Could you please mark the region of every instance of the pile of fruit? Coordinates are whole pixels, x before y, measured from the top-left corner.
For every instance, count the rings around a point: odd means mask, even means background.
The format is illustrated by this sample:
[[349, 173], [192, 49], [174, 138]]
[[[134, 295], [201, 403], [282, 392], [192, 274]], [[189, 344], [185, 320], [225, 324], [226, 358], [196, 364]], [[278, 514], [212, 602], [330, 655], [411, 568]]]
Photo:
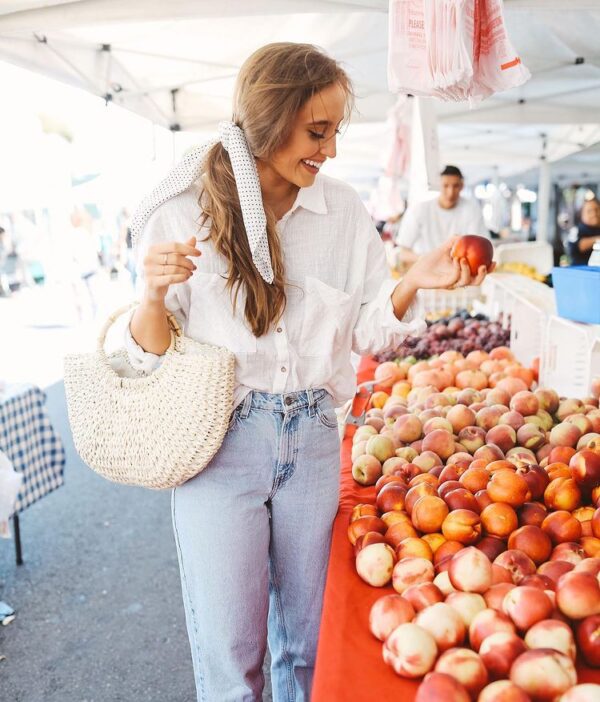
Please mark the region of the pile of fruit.
[[514, 273], [519, 274], [540, 282], [546, 282], [548, 276], [540, 274], [534, 266], [520, 262], [507, 262], [499, 265], [496, 270], [499, 272]]
[[379, 384], [365, 421], [353, 437], [353, 477], [361, 485], [375, 485], [376, 502], [355, 505], [347, 532], [355, 552], [357, 574], [375, 588], [391, 584], [396, 593], [382, 596], [373, 606], [370, 616], [371, 633], [383, 642], [383, 658], [399, 675], [410, 678], [424, 677], [416, 701], [543, 702], [599, 702], [599, 685], [577, 685], [575, 662], [577, 652], [588, 665], [600, 668], [600, 379], [592, 387], [592, 395], [584, 399], [561, 399], [552, 389], [532, 389], [534, 373], [516, 363], [507, 347], [489, 352], [475, 351], [465, 356], [449, 350], [434, 361], [409, 364], [387, 362], [378, 366], [375, 377]]
[[497, 347], [503, 346], [509, 343], [510, 337], [510, 329], [504, 329], [500, 322], [491, 322], [483, 315], [471, 316], [467, 311], [460, 311], [449, 317], [440, 319], [429, 325], [424, 334], [419, 337], [408, 336], [398, 348], [386, 352], [377, 357], [378, 361], [382, 362], [405, 358], [414, 359], [426, 359], [449, 350], [457, 351], [464, 355], [476, 350], [490, 351]]

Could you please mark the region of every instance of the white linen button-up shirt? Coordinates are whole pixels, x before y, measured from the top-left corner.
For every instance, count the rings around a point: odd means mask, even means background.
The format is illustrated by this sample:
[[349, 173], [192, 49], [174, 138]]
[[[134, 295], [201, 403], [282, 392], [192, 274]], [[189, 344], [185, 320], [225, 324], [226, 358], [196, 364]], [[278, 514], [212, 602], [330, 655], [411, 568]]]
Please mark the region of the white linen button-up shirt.
[[[196, 233], [202, 256], [194, 260], [198, 268], [187, 282], [170, 286], [164, 304], [181, 323], [184, 334], [200, 342], [227, 347], [236, 356], [234, 407], [252, 390], [276, 394], [323, 387], [339, 406], [354, 395], [356, 385], [355, 372], [351, 363], [351, 350], [359, 354], [378, 353], [397, 345], [409, 334], [420, 334], [426, 325], [420, 318], [417, 298], [401, 322], [394, 316], [391, 295], [397, 281], [390, 278], [383, 244], [364, 206], [353, 189], [342, 182], [320, 174], [312, 186], [300, 189], [293, 206], [278, 223], [285, 265], [287, 305], [282, 317], [265, 336], [255, 338], [244, 317], [245, 292], [240, 288], [235, 314], [226, 283], [227, 262], [215, 250], [210, 240], [202, 241], [208, 234], [209, 222], [200, 229], [199, 185], [195, 184], [159, 207], [151, 216], [141, 237], [137, 255], [139, 294], [143, 291], [142, 261], [149, 246], [161, 241], [185, 241]], [[131, 364], [136, 370], [150, 372], [160, 363], [160, 357], [144, 351], [132, 338], [128, 325], [125, 342]]]

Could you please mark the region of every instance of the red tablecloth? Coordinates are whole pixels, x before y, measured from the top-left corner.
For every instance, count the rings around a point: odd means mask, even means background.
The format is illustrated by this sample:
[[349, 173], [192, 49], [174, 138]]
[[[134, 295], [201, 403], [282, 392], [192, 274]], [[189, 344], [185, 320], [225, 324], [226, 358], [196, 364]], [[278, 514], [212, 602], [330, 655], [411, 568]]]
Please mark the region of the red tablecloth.
[[[356, 573], [352, 547], [347, 538], [349, 516], [354, 505], [360, 502], [374, 502], [375, 492], [373, 487], [365, 488], [355, 483], [351, 475], [351, 438], [344, 440], [341, 453], [342, 463], [340, 505], [333, 529], [333, 534], [312, 697], [312, 702], [381, 702], [398, 699], [408, 702], [414, 699], [419, 682], [400, 678], [382, 660], [382, 644], [369, 633], [368, 617], [371, 606], [381, 595], [394, 592], [392, 588], [374, 588], [363, 582]], [[358, 383], [372, 379], [376, 363], [369, 359], [363, 359], [358, 371]], [[600, 671], [578, 666], [579, 682], [600, 682]]]

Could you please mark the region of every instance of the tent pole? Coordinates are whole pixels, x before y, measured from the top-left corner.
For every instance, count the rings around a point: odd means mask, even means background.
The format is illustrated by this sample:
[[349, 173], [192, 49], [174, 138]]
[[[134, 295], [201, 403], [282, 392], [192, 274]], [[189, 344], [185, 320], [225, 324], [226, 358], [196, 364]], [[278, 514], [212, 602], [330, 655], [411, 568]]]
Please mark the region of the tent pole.
[[536, 241], [540, 242], [544, 242], [548, 241], [549, 235], [549, 220], [550, 208], [551, 186], [551, 172], [550, 163], [544, 158], [540, 161], [537, 208], [538, 215]]

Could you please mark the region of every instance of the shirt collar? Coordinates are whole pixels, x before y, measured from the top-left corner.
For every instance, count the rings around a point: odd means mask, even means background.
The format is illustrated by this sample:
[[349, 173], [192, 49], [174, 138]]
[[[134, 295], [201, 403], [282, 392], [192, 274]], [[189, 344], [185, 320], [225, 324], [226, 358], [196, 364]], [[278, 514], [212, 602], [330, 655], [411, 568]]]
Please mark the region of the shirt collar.
[[313, 184], [308, 187], [300, 188], [291, 212], [300, 207], [318, 214], [327, 214], [328, 211], [325, 199], [324, 192], [323, 181], [321, 177], [317, 175]]

